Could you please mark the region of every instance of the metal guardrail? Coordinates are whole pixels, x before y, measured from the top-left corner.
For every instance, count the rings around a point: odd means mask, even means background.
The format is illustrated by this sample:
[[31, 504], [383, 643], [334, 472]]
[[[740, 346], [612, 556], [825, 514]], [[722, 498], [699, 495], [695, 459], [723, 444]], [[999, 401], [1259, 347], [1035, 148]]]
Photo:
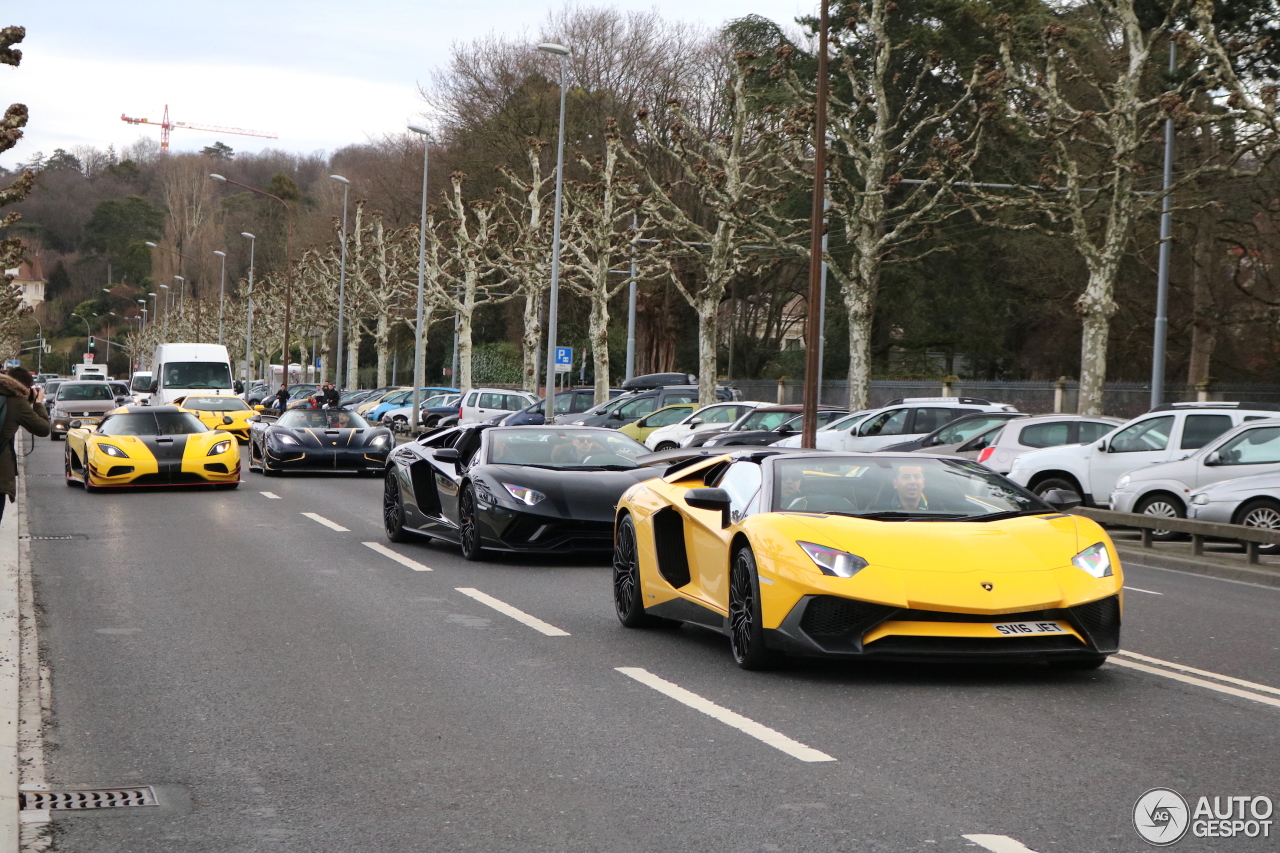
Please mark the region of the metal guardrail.
[[1194, 555], [1203, 554], [1203, 545], [1206, 538], [1234, 540], [1245, 544], [1249, 564], [1259, 564], [1259, 548], [1263, 545], [1280, 544], [1280, 530], [1244, 526], [1240, 525], [1172, 518], [1083, 507], [1076, 507], [1068, 512], [1102, 523], [1140, 529], [1142, 548], [1152, 548], [1152, 531], [1163, 530], [1191, 534]]

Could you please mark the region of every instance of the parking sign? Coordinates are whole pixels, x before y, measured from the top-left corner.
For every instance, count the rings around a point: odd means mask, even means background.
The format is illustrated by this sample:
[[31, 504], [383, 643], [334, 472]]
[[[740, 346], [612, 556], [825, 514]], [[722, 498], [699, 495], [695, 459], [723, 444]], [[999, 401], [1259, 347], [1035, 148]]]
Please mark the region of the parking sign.
[[555, 368], [556, 372], [567, 372], [571, 369], [573, 358], [573, 349], [570, 347], [563, 347], [557, 346], [555, 349]]

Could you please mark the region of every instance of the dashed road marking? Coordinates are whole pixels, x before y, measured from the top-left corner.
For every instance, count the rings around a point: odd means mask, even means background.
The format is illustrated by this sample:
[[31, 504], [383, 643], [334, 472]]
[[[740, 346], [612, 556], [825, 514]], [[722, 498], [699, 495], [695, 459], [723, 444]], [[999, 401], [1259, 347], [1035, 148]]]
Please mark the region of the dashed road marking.
[[1128, 651], [1120, 650], [1118, 654], [1144, 662], [1209, 678], [1259, 691], [1280, 695], [1280, 688], [1270, 686], [1195, 668], [1174, 662], [1167, 661]]
[[260, 494], [269, 499], [281, 499], [281, 497], [273, 492], [269, 491], [261, 491]]
[[338, 532], [350, 532], [349, 529], [326, 518], [315, 513], [307, 512], [301, 512], [302, 515], [327, 527]]
[[548, 636], [570, 636], [569, 633], [522, 611], [502, 601], [473, 588], [455, 588], [460, 592], [481, 603], [511, 618]]
[[376, 542], [363, 542], [365, 546], [382, 555], [415, 571], [424, 572], [430, 572], [432, 569], [392, 550]]
[[1280, 707], [1280, 699], [1250, 692], [1222, 684], [1217, 684], [1207, 680], [1123, 659], [1119, 659], [1113, 656], [1110, 661], [1112, 664], [1160, 676], [1188, 684], [1201, 687], [1221, 693], [1251, 700], [1276, 707]]
[[1020, 842], [1006, 836], [1000, 835], [978, 834], [967, 834], [962, 837], [994, 853], [1036, 853]]
[[1128, 586], [1122, 587], [1126, 590], [1155, 595], [1162, 595], [1165, 593], [1157, 592], [1145, 589]]
[[640, 667], [615, 667], [617, 671], [693, 709], [705, 714], [793, 757], [806, 762], [818, 762], [835, 761], [835, 758], [792, 739], [775, 730], [754, 721], [663, 679]]

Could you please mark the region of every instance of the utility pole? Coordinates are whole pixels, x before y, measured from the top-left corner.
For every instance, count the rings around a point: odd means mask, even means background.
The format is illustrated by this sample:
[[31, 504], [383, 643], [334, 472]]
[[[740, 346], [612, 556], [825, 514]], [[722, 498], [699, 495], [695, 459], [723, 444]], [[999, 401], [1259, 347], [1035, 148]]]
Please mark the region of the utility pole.
[[625, 379], [630, 380], [634, 375], [634, 370], [636, 339], [637, 283], [636, 244], [635, 240], [638, 235], [638, 216], [633, 212], [632, 224], [633, 236], [631, 248], [630, 277], [628, 306], [628, 324]]
[[827, 0], [821, 0], [819, 27], [819, 42], [814, 139], [814, 184], [811, 214], [811, 227], [810, 268], [806, 326], [806, 360], [801, 447], [813, 449], [816, 443], [817, 409], [820, 385], [820, 366], [822, 339], [821, 323], [819, 319], [822, 302], [822, 271], [826, 160], [826, 138], [829, 9]]
[[[1162, 185], [1163, 192], [1158, 263], [1157, 299], [1154, 335], [1150, 404], [1153, 409], [1163, 402], [1167, 331], [1168, 320], [1167, 316], [1172, 217], [1170, 188], [1172, 183], [1175, 129], [1174, 120], [1171, 114], [1166, 121], [1164, 147], [1163, 180]], [[1176, 71], [1176, 42], [1171, 40], [1169, 46], [1169, 70], [1171, 77]]]

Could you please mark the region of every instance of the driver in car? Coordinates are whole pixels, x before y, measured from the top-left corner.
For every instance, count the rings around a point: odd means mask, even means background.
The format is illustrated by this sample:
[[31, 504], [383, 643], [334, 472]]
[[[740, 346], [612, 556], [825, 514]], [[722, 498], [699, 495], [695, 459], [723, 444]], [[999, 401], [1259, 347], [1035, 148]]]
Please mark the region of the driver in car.
[[902, 464], [897, 467], [894, 477], [890, 484], [893, 491], [888, 503], [883, 509], [889, 511], [919, 512], [928, 510], [928, 501], [924, 494], [926, 482], [922, 465]]
[[552, 451], [552, 463], [557, 464], [581, 464], [592, 454], [604, 452], [603, 449], [593, 436], [586, 434], [576, 434], [571, 437], [570, 443], [561, 443]]
[[350, 414], [345, 411], [338, 411], [336, 417], [336, 421], [334, 425], [338, 428], [342, 429], [351, 428], [351, 421]]

